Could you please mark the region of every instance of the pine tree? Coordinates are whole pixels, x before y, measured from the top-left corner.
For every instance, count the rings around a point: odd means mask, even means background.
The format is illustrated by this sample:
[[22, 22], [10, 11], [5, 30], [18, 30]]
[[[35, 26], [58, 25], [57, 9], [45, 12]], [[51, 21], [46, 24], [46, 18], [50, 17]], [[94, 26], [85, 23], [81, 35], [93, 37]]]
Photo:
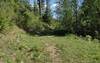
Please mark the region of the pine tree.
[[72, 15], [73, 27], [73, 31], [74, 29], [73, 33], [77, 34], [81, 33], [79, 31], [80, 26], [79, 25], [79, 21], [78, 17], [79, 19], [78, 14], [80, 9], [79, 8], [78, 4], [79, 2], [78, 1], [80, 0], [71, 0], [71, 5], [72, 11]]
[[71, 32], [72, 28], [72, 13], [71, 4], [70, 0], [61, 0], [63, 1], [59, 0], [57, 1], [57, 5], [56, 14], [58, 15], [57, 18], [61, 23], [63, 28], [62, 29], [68, 32]]
[[80, 16], [80, 19], [81, 23], [79, 24], [81, 24], [81, 28], [84, 34], [84, 35], [88, 35], [86, 34], [93, 36], [97, 35], [99, 33], [100, 35], [100, 30], [98, 29], [100, 26], [100, 21], [99, 17], [100, 13], [99, 15], [100, 11], [99, 13], [100, 9], [100, 4], [99, 0], [90, 0], [92, 1], [88, 0], [84, 0], [83, 4], [81, 8], [81, 12], [79, 16]]
[[38, 5], [39, 9], [39, 13], [41, 17], [41, 0], [37, 0]]
[[45, 0], [37, 0], [38, 5], [39, 9], [39, 13], [41, 17], [43, 16], [45, 9], [44, 11], [45, 5]]
[[47, 23], [51, 23], [50, 22], [52, 19], [52, 15], [50, 5], [50, 0], [46, 0], [46, 5], [45, 12], [42, 18], [43, 18], [43, 21]]
[[40, 14], [39, 13], [37, 2], [38, 1], [34, 0], [34, 14], [36, 15]]

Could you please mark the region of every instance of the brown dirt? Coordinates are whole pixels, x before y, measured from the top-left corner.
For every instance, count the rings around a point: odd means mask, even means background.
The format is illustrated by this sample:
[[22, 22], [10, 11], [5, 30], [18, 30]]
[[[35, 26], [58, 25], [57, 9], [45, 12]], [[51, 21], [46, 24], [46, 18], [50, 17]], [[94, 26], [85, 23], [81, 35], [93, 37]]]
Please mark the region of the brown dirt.
[[41, 41], [45, 44], [46, 48], [45, 46], [45, 51], [49, 53], [49, 58], [50, 56], [51, 63], [62, 63], [61, 57], [60, 56], [60, 52], [59, 54], [60, 50], [54, 45], [56, 44], [52, 44], [52, 42]]

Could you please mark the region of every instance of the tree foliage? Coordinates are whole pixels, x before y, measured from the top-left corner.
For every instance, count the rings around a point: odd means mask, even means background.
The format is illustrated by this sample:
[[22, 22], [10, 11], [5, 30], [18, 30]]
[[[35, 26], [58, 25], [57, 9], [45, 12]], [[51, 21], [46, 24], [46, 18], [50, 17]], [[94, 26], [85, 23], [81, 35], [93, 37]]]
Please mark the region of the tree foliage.
[[52, 12], [50, 1], [52, 0], [34, 0], [33, 7], [31, 5], [29, 1], [30, 0], [0, 0], [0, 31], [6, 30], [13, 26], [14, 25], [16, 25], [21, 28], [28, 32], [35, 34], [58, 34], [62, 32], [62, 34], [70, 33], [74, 33], [75, 34], [84, 36], [89, 35], [90, 35], [96, 38], [99, 38], [100, 32], [100, 4], [100, 0], [84, 0], [82, 4], [80, 6], [79, 3], [80, 0], [56, 0], [56, 18], [53, 18], [53, 14], [55, 16]]

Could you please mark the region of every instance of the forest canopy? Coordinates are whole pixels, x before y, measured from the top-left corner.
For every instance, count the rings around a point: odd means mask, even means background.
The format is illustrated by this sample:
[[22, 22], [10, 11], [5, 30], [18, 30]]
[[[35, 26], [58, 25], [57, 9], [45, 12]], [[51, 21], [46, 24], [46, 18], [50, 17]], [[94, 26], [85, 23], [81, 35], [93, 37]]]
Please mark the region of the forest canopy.
[[[80, 6], [78, 2], [82, 0], [56, 0], [55, 3], [56, 5], [55, 10], [53, 13], [52, 10], [50, 0], [33, 0], [33, 3], [30, 4], [30, 0], [0, 0], [0, 32], [3, 32], [8, 30], [15, 25], [29, 33], [33, 34], [44, 35], [63, 35], [71, 33], [72, 34], [80, 35], [84, 36], [89, 35], [93, 37], [93, 38], [97, 38], [100, 39], [100, 21], [100, 0], [83, 0], [83, 1]], [[56, 15], [56, 18], [53, 17]]]

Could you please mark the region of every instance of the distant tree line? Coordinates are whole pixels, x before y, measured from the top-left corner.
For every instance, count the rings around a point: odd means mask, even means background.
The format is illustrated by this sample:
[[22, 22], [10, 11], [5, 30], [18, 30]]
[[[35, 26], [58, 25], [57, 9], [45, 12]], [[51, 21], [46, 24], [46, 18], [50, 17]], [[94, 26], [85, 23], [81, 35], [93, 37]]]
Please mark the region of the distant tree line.
[[78, 2], [82, 0], [56, 0], [55, 5], [56, 3], [56, 8], [55, 12], [56, 14], [56, 18], [57, 19], [53, 18], [53, 15], [50, 2], [52, 0], [34, 0], [33, 6], [33, 8], [29, 2], [31, 0], [0, 0], [0, 32], [3, 32], [11, 28], [12, 26], [17, 25], [19, 27], [32, 34], [47, 35], [64, 35], [70, 33], [78, 35], [86, 36], [87, 35], [91, 35], [92, 37], [100, 39], [100, 21], [100, 0], [84, 0], [82, 4], [80, 6]]
[[99, 30], [100, 26], [100, 0], [84, 0], [83, 1], [84, 2], [80, 5], [79, 6], [79, 1], [81, 1], [83, 0], [58, 0], [57, 1], [57, 11], [56, 9], [57, 17], [58, 21], [62, 23], [61, 24], [62, 28], [67, 32], [65, 33], [71, 33], [84, 36], [89, 35], [90, 35], [95, 38], [100, 38], [99, 35], [100, 37], [100, 28]]

